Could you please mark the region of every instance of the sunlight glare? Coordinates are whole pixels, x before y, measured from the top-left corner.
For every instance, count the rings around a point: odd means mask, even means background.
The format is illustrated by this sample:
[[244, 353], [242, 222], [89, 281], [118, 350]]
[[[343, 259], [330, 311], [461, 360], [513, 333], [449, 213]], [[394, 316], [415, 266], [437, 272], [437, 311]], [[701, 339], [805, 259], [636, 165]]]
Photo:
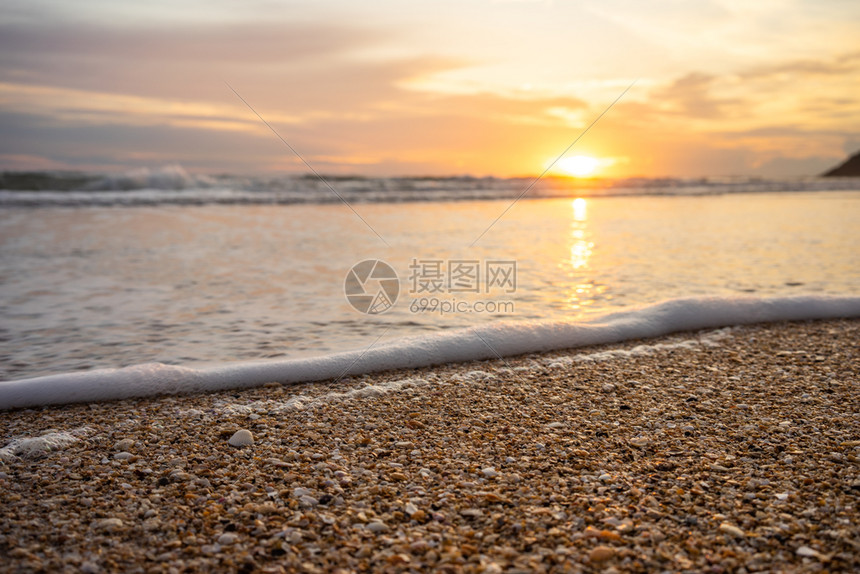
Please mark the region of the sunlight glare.
[[593, 174], [600, 163], [598, 159], [589, 156], [577, 155], [578, 156], [567, 157], [560, 160], [558, 164], [561, 169], [568, 174], [575, 177], [586, 177]]
[[574, 221], [586, 221], [587, 205], [585, 198], [577, 198], [572, 201], [572, 206], [574, 214]]

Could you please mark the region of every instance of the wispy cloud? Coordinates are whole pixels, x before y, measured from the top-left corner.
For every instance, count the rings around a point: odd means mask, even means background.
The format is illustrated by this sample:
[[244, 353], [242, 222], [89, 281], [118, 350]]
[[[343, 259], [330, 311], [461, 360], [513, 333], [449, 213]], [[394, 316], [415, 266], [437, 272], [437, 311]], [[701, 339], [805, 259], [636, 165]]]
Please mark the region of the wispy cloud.
[[826, 1], [820, 10], [789, 0], [790, 11], [767, 1], [706, 0], [697, 3], [588, 0], [581, 2], [462, 2], [445, 11], [419, 0], [404, 12], [391, 0], [359, 5], [337, 1], [304, 4], [303, 11], [255, 2], [244, 6], [150, 3], [144, 6], [85, 0], [73, 9], [53, 2], [11, 0], [0, 33], [0, 152], [18, 164], [99, 166], [181, 162], [191, 169], [244, 171], [300, 169], [224, 87], [224, 80], [235, 86], [311, 161], [326, 170], [384, 174], [415, 173], [536, 174], [588, 119], [638, 76], [639, 84], [579, 146], [575, 152], [630, 160], [606, 165], [607, 173], [623, 175], [790, 172], [788, 158], [799, 160], [794, 165], [837, 158], [860, 131], [860, 52], [849, 24], [860, 12], [852, 3]]
[[813, 76], [837, 76], [856, 73], [860, 70], [860, 51], [841, 54], [828, 60], [799, 59], [774, 63], [752, 67], [743, 71], [738, 75], [745, 79], [754, 79], [771, 78], [776, 76], [789, 77], [803, 79]]
[[724, 118], [737, 108], [743, 105], [743, 101], [739, 98], [718, 97], [713, 95], [712, 89], [718, 84], [718, 80], [715, 76], [699, 72], [692, 72], [675, 80], [668, 85], [656, 90], [651, 99], [659, 103], [659, 107], [667, 113], [684, 116], [689, 119], [720, 119]]
[[[126, 125], [131, 126], [158, 125], [203, 128], [221, 131], [237, 131], [262, 132], [255, 122], [242, 118], [238, 107], [223, 104], [127, 95], [45, 86], [5, 83], [0, 83], [0, 104], [7, 113], [15, 113], [42, 117], [43, 121], [71, 125]], [[293, 116], [281, 115], [277, 118], [280, 123], [299, 123], [299, 119]]]

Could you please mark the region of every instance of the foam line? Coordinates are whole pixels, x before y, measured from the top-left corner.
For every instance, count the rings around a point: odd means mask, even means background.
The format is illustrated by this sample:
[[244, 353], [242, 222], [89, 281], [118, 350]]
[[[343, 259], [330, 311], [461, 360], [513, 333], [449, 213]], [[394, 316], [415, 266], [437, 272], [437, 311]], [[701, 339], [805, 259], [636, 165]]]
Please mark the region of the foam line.
[[310, 358], [261, 362], [238, 362], [202, 369], [196, 369], [153, 363], [118, 369], [108, 369], [47, 376], [0, 383], [0, 410], [55, 404], [115, 400], [135, 397], [255, 387], [269, 382], [295, 383], [330, 379], [346, 374], [358, 374], [402, 368], [411, 368], [618, 342], [631, 339], [654, 337], [676, 332], [763, 322], [860, 317], [860, 297], [809, 296], [762, 298], [697, 297], [670, 300], [655, 305], [613, 313], [586, 322], [554, 321], [524, 322], [499, 322], [451, 332], [407, 338], [373, 348]]

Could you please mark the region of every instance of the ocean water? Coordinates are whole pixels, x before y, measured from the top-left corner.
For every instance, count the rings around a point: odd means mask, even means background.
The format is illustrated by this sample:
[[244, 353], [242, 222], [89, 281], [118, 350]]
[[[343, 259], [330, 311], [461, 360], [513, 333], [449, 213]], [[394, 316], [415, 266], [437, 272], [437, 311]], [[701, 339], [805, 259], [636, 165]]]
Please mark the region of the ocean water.
[[[467, 179], [466, 198], [481, 190], [485, 199], [463, 199], [455, 194], [464, 179], [412, 180], [406, 192], [390, 180], [355, 180], [349, 185], [362, 200], [350, 202], [360, 217], [340, 202], [272, 201], [270, 188], [254, 200], [222, 201], [227, 195], [260, 193], [247, 183], [242, 190], [219, 188], [216, 181], [169, 179], [163, 172], [153, 188], [152, 173], [130, 183], [85, 183], [94, 190], [0, 191], [0, 363], [2, 381], [158, 362], [195, 369], [252, 361], [281, 361], [384, 346], [404, 340], [482, 325], [496, 326], [539, 321], [587, 322], [609, 313], [640, 308], [663, 301], [708, 297], [856, 296], [860, 291], [860, 186], [856, 180], [758, 181], [627, 182], [595, 188], [560, 189], [557, 184], [510, 207], [522, 181]], [[396, 300], [384, 313], [370, 314], [356, 310], [345, 294], [345, 281], [352, 266], [366, 260], [386, 262], [399, 279]], [[364, 285], [369, 296], [384, 293], [379, 308], [386, 309], [394, 298], [371, 276]], [[128, 201], [129, 194], [148, 198], [144, 201]]]

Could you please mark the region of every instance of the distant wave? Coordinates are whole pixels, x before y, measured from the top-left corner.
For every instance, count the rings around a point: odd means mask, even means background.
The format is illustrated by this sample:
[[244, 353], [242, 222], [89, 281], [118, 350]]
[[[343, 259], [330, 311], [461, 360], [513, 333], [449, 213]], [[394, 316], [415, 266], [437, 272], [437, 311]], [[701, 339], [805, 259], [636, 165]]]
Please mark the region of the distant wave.
[[[115, 174], [92, 174], [77, 172], [7, 172], [0, 174], [0, 206], [34, 207], [45, 206], [125, 206], [171, 204], [186, 205], [217, 204], [282, 204], [339, 202], [341, 197], [352, 203], [512, 199], [519, 196], [532, 182], [532, 178], [505, 178], [458, 176], [444, 177], [388, 177], [326, 176], [326, 184], [311, 176], [254, 177], [231, 175], [206, 176], [190, 174], [178, 164], [158, 168], [142, 168]], [[860, 190], [860, 178], [804, 178], [773, 180], [757, 178], [636, 178], [579, 180], [549, 176], [530, 189], [527, 198], [651, 195], [687, 196], [744, 193], [840, 190]], [[328, 184], [338, 192], [333, 193]]]
[[346, 374], [359, 374], [385, 370], [419, 367], [618, 342], [632, 339], [661, 336], [669, 333], [771, 321], [860, 317], [860, 297], [795, 296], [791, 297], [753, 298], [699, 297], [670, 300], [656, 305], [614, 313], [585, 322], [549, 321], [524, 323], [500, 322], [445, 333], [407, 338], [364, 351], [353, 351], [312, 358], [261, 362], [242, 362], [204, 369], [194, 369], [154, 363], [119, 369], [109, 369], [55, 375], [0, 383], [0, 410], [44, 405], [124, 399], [134, 397], [255, 387], [269, 382], [293, 383], [331, 379]]
[[157, 190], [171, 190], [175, 191], [189, 189], [203, 189], [214, 187], [217, 182], [210, 176], [192, 175], [179, 165], [169, 165], [158, 169], [142, 168], [131, 170], [117, 174], [109, 174], [91, 182], [86, 186], [86, 190], [107, 190], [111, 191], [152, 189]]

